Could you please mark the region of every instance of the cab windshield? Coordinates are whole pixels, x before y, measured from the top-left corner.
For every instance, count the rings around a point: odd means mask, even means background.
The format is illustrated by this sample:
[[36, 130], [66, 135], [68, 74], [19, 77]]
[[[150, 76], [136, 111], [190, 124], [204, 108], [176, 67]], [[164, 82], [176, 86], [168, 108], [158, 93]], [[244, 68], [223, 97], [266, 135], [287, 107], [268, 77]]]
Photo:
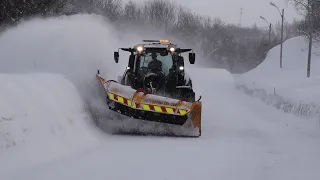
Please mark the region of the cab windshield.
[[[167, 55], [163, 56], [160, 55], [160, 53], [156, 53], [157, 57], [155, 58], [158, 60], [162, 63], [162, 71], [165, 76], [168, 76], [170, 68], [174, 67], [173, 66], [173, 58], [171, 54], [169, 52]], [[144, 73], [148, 73], [144, 70], [148, 69], [148, 66], [149, 64], [152, 60], [152, 53], [147, 53], [145, 54], [140, 56], [140, 69], [144, 75]]]

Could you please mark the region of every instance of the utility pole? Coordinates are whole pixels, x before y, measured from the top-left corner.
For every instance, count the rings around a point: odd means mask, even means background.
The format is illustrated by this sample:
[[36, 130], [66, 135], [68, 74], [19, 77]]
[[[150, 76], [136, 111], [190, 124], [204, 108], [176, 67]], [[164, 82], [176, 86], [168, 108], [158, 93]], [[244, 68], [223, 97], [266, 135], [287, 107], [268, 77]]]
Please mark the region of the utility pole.
[[280, 68], [282, 68], [282, 64], [283, 50], [283, 35], [284, 27], [283, 29], [284, 23], [284, 9], [282, 9], [282, 13], [281, 13], [279, 8], [274, 3], [270, 2], [270, 5], [276, 7], [278, 10], [281, 17], [282, 22], [281, 29], [281, 40], [280, 55]]
[[313, 2], [310, 2], [313, 0], [308, 0], [308, 10], [307, 8], [308, 13], [309, 27], [308, 29], [309, 33], [308, 31], [309, 37], [309, 41], [308, 56], [307, 71], [307, 75], [308, 79], [310, 77], [311, 65], [311, 61], [312, 47], [313, 31], [312, 33], [313, 29]]
[[281, 15], [282, 19], [281, 34], [281, 43], [280, 58], [280, 68], [284, 67], [283, 66], [282, 64], [283, 52], [283, 36], [284, 26], [283, 28], [284, 24], [284, 9], [282, 9], [282, 14]]
[[269, 46], [270, 48], [271, 40], [271, 36], [272, 24], [267, 21], [264, 17], [260, 16], [260, 18], [264, 20], [267, 24], [269, 29], [269, 41], [268, 44], [269, 42]]

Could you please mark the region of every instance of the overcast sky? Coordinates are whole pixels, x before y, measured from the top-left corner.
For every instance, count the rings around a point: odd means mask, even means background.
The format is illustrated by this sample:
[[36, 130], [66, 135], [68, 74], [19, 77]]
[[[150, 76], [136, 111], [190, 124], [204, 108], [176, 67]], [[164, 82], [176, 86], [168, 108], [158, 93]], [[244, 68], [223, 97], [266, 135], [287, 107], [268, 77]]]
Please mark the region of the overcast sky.
[[[275, 23], [282, 20], [277, 9], [269, 4], [271, 1], [277, 5], [280, 9], [285, 8], [285, 18], [288, 22], [292, 22], [293, 18], [300, 19], [302, 18], [298, 14], [294, 8], [291, 3], [287, 3], [288, 0], [174, 0], [174, 1], [187, 7], [200, 14], [207, 15], [214, 17], [219, 17], [226, 22], [239, 24], [240, 20], [240, 11], [243, 7], [242, 22], [242, 26], [252, 26], [255, 22], [259, 26], [265, 26], [266, 22], [260, 19], [260, 15], [264, 17], [270, 22]], [[131, 0], [134, 2], [141, 1], [145, 1], [143, 0]], [[130, 0], [123, 0], [128, 1]]]

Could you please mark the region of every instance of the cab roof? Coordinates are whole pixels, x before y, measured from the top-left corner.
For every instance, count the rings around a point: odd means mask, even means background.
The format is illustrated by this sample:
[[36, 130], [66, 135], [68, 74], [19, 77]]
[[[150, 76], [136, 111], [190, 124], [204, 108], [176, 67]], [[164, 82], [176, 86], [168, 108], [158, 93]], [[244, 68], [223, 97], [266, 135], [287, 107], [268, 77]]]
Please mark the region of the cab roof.
[[162, 48], [175, 47], [175, 49], [177, 45], [176, 44], [172, 44], [170, 40], [143, 40], [144, 43], [138, 44], [134, 46], [135, 48], [139, 46], [143, 46], [145, 48]]
[[168, 49], [172, 47], [178, 51], [175, 52], [181, 53], [190, 51], [193, 49], [182, 49], [178, 48], [176, 44], [172, 44], [171, 41], [171, 40], [143, 40], [143, 43], [137, 44], [132, 48], [119, 48], [125, 51], [133, 52], [137, 52], [136, 50], [137, 48], [142, 46], [145, 49]]

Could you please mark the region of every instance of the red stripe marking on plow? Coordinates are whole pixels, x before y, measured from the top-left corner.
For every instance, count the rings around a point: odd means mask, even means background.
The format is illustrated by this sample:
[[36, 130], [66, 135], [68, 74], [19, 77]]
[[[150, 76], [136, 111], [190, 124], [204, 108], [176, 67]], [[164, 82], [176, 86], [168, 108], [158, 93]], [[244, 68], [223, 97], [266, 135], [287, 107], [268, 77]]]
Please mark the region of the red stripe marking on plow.
[[150, 110], [154, 111], [155, 109], [153, 105], [149, 105], [150, 109]]
[[124, 100], [124, 104], [128, 105], [128, 101], [125, 97]]
[[162, 113], [163, 112], [164, 112], [168, 113], [165, 107], [161, 106]]
[[114, 95], [114, 99], [118, 101], [118, 95]]

